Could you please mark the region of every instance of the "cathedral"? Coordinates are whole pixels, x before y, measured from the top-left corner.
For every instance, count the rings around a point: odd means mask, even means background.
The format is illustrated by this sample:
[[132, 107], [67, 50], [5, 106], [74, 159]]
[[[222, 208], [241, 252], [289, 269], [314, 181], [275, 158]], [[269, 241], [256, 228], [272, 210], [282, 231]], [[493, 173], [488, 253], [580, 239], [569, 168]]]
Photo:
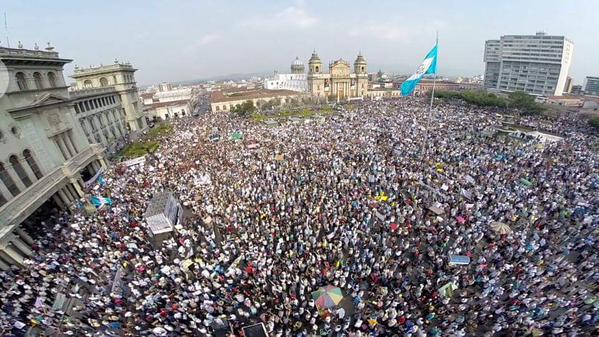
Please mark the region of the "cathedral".
[[322, 97], [330, 101], [340, 101], [355, 98], [361, 98], [367, 96], [368, 86], [368, 81], [367, 62], [363, 56], [359, 54], [354, 62], [353, 73], [350, 65], [347, 61], [340, 59], [329, 64], [329, 73], [323, 73], [322, 63], [316, 52], [313, 53], [308, 63], [308, 73], [307, 78], [308, 92], [313, 96], [318, 97]]

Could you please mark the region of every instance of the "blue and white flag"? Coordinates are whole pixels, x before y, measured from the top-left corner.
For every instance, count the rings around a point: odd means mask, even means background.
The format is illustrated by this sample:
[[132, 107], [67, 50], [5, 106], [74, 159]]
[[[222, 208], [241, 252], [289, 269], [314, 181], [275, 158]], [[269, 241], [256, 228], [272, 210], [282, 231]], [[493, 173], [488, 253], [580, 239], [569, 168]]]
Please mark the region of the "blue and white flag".
[[106, 185], [106, 181], [103, 175], [100, 175], [97, 180], [99, 185], [101, 186], [105, 186]]
[[112, 201], [110, 198], [106, 198], [101, 196], [93, 196], [90, 198], [90, 202], [97, 208], [100, 208], [104, 206], [105, 205], [112, 205]]
[[415, 73], [410, 77], [402, 84], [401, 89], [402, 96], [408, 96], [412, 94], [424, 75], [429, 74], [437, 74], [437, 45], [435, 45], [431, 51], [427, 54], [423, 62]]

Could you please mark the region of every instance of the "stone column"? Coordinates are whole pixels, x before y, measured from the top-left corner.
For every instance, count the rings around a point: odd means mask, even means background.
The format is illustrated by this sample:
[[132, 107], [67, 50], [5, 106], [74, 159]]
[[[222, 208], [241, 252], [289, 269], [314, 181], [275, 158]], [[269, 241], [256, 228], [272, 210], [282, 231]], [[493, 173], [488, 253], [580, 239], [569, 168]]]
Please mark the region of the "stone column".
[[65, 144], [68, 150], [72, 157], [76, 155], [76, 152], [71, 143], [65, 132], [64, 134], [63, 132], [60, 136]]
[[8, 202], [9, 201], [13, 198], [13, 196], [12, 194], [5, 185], [4, 183], [0, 182], [0, 192]]
[[64, 210], [68, 209], [64, 202], [59, 195], [55, 194], [52, 197], [57, 205]]
[[21, 165], [32, 182], [33, 183], [35, 183], [35, 181], [39, 180], [29, 166], [29, 164], [25, 158], [23, 157], [21, 158], [19, 158]]
[[98, 172], [98, 171], [101, 167], [101, 166], [97, 161], [93, 161], [90, 163], [94, 171], [94, 174]]
[[66, 207], [68, 210], [69, 205], [73, 202], [67, 193], [65, 193], [64, 189], [60, 189], [58, 192], [58, 193], [63, 200]]
[[55, 141], [59, 148], [59, 149], [66, 161], [67, 160], [71, 157], [68, 156], [68, 153], [64, 143], [60, 135], [58, 135], [54, 137], [55, 139]]
[[70, 179], [71, 183], [71, 184], [74, 188], [78, 196], [78, 199], [82, 197], [83, 197], [84, 193], [77, 179], [73, 178]]
[[0, 258], [0, 270], [5, 271], [9, 271], [10, 269], [10, 265], [9, 265], [5, 262], [4, 261], [4, 260]]
[[1, 249], [0, 250], [0, 257], [5, 260], [20, 267], [24, 267], [24, 258], [10, 246], [8, 246]]
[[16, 235], [11, 241], [11, 243], [15, 246], [17, 250], [21, 252], [27, 256], [32, 256], [33, 254], [33, 252], [29, 246], [19, 238]]
[[98, 161], [100, 165], [100, 167], [104, 169], [104, 170], [108, 169], [108, 163], [107, 163], [105, 158], [102, 157], [98, 159]]
[[28, 244], [32, 246], [35, 242], [31, 236], [23, 229], [20, 227], [16, 227], [15, 230], [16, 234], [19, 235], [20, 238]]
[[73, 200], [73, 202], [78, 200], [79, 198], [75, 189], [73, 185], [69, 183], [66, 184], [65, 188], [68, 192]]
[[98, 128], [97, 128], [99, 136], [100, 136], [102, 144], [106, 145], [109, 143], [105, 135], [104, 134], [102, 126], [102, 123], [100, 123], [101, 116], [99, 115], [95, 115], [98, 123], [97, 124]]
[[76, 153], [80, 152], [79, 151], [76, 144], [75, 143], [72, 136], [72, 130], [68, 130], [66, 135], [69, 141], [75, 152]]
[[15, 184], [22, 193], [27, 188], [21, 180], [16, 171], [12, 165], [11, 165], [7, 167], [6, 168], [6, 173], [11, 177]]

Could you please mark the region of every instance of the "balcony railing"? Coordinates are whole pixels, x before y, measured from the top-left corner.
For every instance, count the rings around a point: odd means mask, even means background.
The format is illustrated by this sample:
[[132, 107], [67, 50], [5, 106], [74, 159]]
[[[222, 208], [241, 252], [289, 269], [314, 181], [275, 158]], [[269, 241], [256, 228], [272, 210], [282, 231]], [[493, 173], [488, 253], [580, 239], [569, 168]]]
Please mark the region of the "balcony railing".
[[50, 51], [35, 50], [23, 49], [10, 48], [0, 47], [0, 55], [6, 54], [7, 55], [22, 56], [31, 57], [54, 58], [58, 58], [59, 56], [58, 52]]
[[108, 87], [92, 88], [78, 88], [72, 87], [69, 89], [69, 93], [71, 97], [76, 99], [79, 97], [94, 95], [106, 94], [115, 92], [115, 88], [112, 86], [106, 86]]

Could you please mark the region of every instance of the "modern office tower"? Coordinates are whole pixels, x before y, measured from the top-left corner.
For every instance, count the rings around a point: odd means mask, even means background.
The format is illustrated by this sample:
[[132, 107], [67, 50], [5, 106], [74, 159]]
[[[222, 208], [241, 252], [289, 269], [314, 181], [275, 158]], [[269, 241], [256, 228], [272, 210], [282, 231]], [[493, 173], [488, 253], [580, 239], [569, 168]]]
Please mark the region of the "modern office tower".
[[564, 92], [573, 53], [573, 42], [563, 36], [553, 36], [541, 32], [534, 35], [509, 35], [503, 36], [498, 40], [487, 40], [485, 46], [484, 61], [486, 65], [484, 86], [488, 89], [502, 92], [523, 91], [534, 95], [545, 96], [560, 96]]
[[585, 95], [594, 96], [599, 96], [599, 77], [587, 76], [589, 77], [586, 77], [584, 89]]

